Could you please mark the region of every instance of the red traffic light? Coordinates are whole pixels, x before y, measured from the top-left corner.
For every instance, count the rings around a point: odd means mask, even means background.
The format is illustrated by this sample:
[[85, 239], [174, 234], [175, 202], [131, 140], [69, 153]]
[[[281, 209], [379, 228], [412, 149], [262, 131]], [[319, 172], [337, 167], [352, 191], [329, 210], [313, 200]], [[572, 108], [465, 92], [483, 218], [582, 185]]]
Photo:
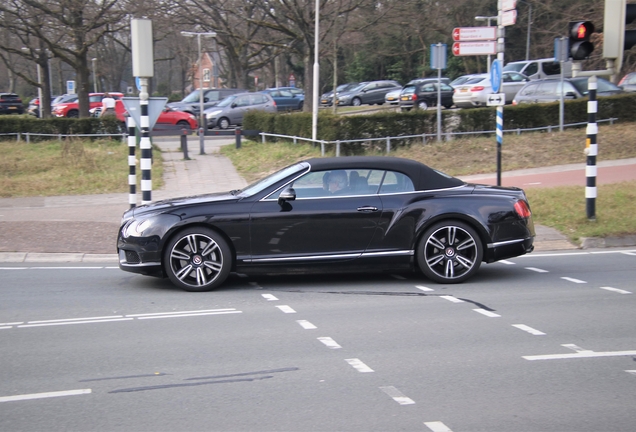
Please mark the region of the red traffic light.
[[582, 41], [589, 40], [590, 35], [594, 32], [594, 26], [592, 22], [586, 21], [582, 21], [580, 22], [572, 22], [570, 29], [570, 38], [574, 39], [578, 41]]
[[589, 21], [573, 21], [569, 23], [569, 38], [570, 54], [573, 60], [584, 60], [590, 56], [594, 49], [594, 45], [589, 40], [591, 35], [595, 29], [593, 23]]

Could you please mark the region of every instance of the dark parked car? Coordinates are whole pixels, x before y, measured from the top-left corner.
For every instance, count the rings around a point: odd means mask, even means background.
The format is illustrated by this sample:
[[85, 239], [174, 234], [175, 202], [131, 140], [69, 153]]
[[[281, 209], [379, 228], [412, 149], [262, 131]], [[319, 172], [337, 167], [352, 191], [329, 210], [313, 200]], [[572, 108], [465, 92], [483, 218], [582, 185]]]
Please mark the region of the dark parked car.
[[[321, 105], [330, 106], [333, 104], [333, 96], [334, 92], [331, 90], [321, 95], [320, 102]], [[358, 86], [359, 82], [353, 82], [349, 83], [341, 84], [336, 87], [336, 94], [347, 91], [347, 90], [352, 89], [357, 86]]]
[[[246, 92], [242, 89], [228, 88], [222, 89], [204, 89], [203, 98], [203, 107], [204, 111], [207, 109], [217, 105], [222, 100], [226, 97], [237, 93]], [[174, 110], [183, 111], [198, 116], [200, 107], [200, 97], [199, 88], [190, 93], [182, 101], [168, 103], [167, 106]]]
[[[414, 108], [425, 110], [430, 106], [436, 106], [438, 98], [438, 86], [437, 79], [425, 80], [420, 81], [415, 84], [406, 85], [401, 92], [399, 103], [400, 109], [408, 111]], [[446, 83], [442, 82], [439, 86], [441, 94], [441, 105], [447, 108], [451, 108], [453, 104], [453, 95], [454, 91], [452, 87]]]
[[0, 93], [0, 114], [24, 114], [24, 106], [21, 99], [17, 94], [13, 93]]
[[251, 110], [262, 110], [268, 112], [277, 112], [276, 103], [269, 94], [248, 92], [236, 94], [227, 97], [215, 106], [204, 111], [207, 121], [207, 127], [212, 128], [217, 127], [221, 129], [226, 129], [233, 125], [242, 125], [244, 114]]
[[532, 252], [535, 233], [530, 207], [522, 189], [469, 184], [415, 161], [390, 157], [339, 157], [311, 159], [289, 166], [241, 190], [167, 200], [136, 207], [123, 214], [117, 244], [120, 268], [125, 271], [169, 278], [176, 286], [189, 291], [209, 291], [221, 285], [230, 272], [251, 273], [366, 271], [420, 269], [429, 279], [441, 283], [457, 283], [465, 281], [477, 272], [482, 262], [488, 263]]
[[[555, 102], [560, 100], [561, 92], [564, 91], [564, 100], [583, 98], [588, 95], [588, 77], [578, 77], [576, 78], [565, 78], [562, 87], [559, 79], [550, 79], [530, 81], [522, 88], [518, 92], [515, 96], [513, 102], [514, 105], [528, 103], [540, 103]], [[623, 93], [623, 90], [619, 87], [602, 78], [597, 78], [597, 97], [608, 96]]]
[[374, 81], [361, 83], [352, 89], [342, 92], [337, 95], [337, 102], [339, 106], [346, 105], [359, 106], [363, 104], [376, 104], [381, 105], [385, 103], [385, 94], [394, 90], [400, 89], [401, 85], [397, 81], [383, 80], [381, 81]]
[[304, 92], [293, 92], [292, 90], [285, 88], [272, 88], [261, 91], [270, 95], [276, 103], [278, 111], [283, 111], [302, 110], [304, 102]]

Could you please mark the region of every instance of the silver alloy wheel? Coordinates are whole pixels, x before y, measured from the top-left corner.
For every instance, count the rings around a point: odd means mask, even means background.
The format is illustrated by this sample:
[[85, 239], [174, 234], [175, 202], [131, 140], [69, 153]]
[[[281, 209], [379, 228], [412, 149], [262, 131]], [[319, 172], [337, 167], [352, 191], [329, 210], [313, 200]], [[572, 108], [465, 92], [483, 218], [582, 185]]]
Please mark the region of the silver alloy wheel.
[[224, 117], [218, 121], [218, 125], [220, 129], [227, 129], [230, 125], [230, 123], [228, 119]]
[[361, 101], [360, 98], [356, 97], [354, 99], [353, 97], [352, 104], [354, 106], [359, 106], [361, 105]]
[[428, 106], [428, 103], [425, 101], [423, 100], [418, 102], [418, 108], [423, 110], [427, 110]]
[[479, 269], [483, 255], [482, 243], [476, 232], [469, 226], [461, 222], [452, 221], [438, 224], [429, 229], [424, 235], [418, 249], [418, 264], [427, 277], [437, 282], [444, 283], [456, 283], [464, 281], [473, 275]]
[[166, 272], [173, 283], [188, 291], [208, 291], [217, 287], [224, 281], [229, 273], [232, 259], [229, 248], [223, 238], [213, 231], [203, 228], [197, 228], [184, 231], [175, 239], [169, 243], [165, 256]]

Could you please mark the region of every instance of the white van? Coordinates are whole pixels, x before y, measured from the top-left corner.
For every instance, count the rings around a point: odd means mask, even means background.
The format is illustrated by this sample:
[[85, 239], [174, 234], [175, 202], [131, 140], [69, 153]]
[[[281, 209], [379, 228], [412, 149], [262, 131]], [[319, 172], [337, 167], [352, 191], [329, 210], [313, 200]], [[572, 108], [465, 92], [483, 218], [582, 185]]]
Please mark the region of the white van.
[[[511, 62], [505, 65], [502, 71], [513, 71], [522, 73], [532, 80], [538, 79], [553, 78], [560, 75], [561, 71], [560, 62], [555, 62], [554, 58], [541, 59]], [[564, 77], [572, 77], [572, 61], [562, 63], [564, 64]]]

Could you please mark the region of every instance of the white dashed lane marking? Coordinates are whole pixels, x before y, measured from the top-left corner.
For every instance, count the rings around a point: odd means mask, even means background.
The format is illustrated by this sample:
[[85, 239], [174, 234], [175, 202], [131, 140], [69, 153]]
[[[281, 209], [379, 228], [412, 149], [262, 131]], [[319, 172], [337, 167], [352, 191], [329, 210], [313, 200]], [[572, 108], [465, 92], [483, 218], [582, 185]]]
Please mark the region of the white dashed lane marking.
[[368, 373], [373, 372], [375, 371], [365, 364], [360, 360], [356, 358], [351, 358], [353, 359], [345, 359], [345, 361], [351, 365], [353, 367], [359, 372], [364, 373]]
[[297, 312], [294, 309], [287, 305], [279, 305], [281, 306], [276, 306], [278, 309], [285, 313], [287, 313], [292, 314]]
[[584, 284], [588, 282], [581, 280], [573, 278], [567, 277], [561, 277], [561, 279], [571, 282], [579, 284]]
[[317, 327], [315, 325], [308, 321], [304, 320], [297, 320], [296, 322], [302, 327], [305, 329], [309, 330], [312, 329], [317, 329]]
[[394, 400], [401, 405], [408, 405], [415, 404], [415, 401], [407, 397], [403, 394], [396, 388], [392, 386], [384, 386], [379, 388]]
[[492, 318], [501, 317], [501, 316], [493, 312], [489, 311], [485, 309], [477, 308], [478, 309], [473, 309], [474, 311], [484, 315]]
[[445, 425], [445, 424], [440, 421], [435, 421], [433, 422], [425, 422], [424, 425], [428, 427], [431, 431], [436, 432], [452, 432], [452, 430]]
[[610, 287], [600, 287], [601, 289], [614, 292], [621, 294], [631, 294], [631, 292], [629, 291], [624, 290]]
[[271, 294], [262, 294], [262, 297], [268, 301], [277, 301], [278, 299], [278, 298]]
[[515, 324], [511, 326], [527, 332], [533, 335], [546, 335], [546, 333], [540, 331], [526, 325], [522, 324]]
[[58, 397], [73, 396], [78, 395], [89, 394], [93, 391], [90, 389], [81, 389], [77, 390], [73, 390], [53, 392], [40, 393], [19, 395], [11, 396], [0, 397], [0, 403], [5, 402], [19, 401], [28, 400], [48, 398]]
[[526, 267], [527, 270], [533, 271], [539, 273], [548, 273], [548, 271], [543, 269], [532, 267]]
[[339, 349], [342, 347], [337, 343], [331, 338], [329, 337], [318, 337], [317, 339], [329, 348], [332, 349]]
[[464, 301], [453, 296], [450, 296], [444, 295], [439, 297], [442, 298], [451, 302], [456, 303], [463, 303]]

